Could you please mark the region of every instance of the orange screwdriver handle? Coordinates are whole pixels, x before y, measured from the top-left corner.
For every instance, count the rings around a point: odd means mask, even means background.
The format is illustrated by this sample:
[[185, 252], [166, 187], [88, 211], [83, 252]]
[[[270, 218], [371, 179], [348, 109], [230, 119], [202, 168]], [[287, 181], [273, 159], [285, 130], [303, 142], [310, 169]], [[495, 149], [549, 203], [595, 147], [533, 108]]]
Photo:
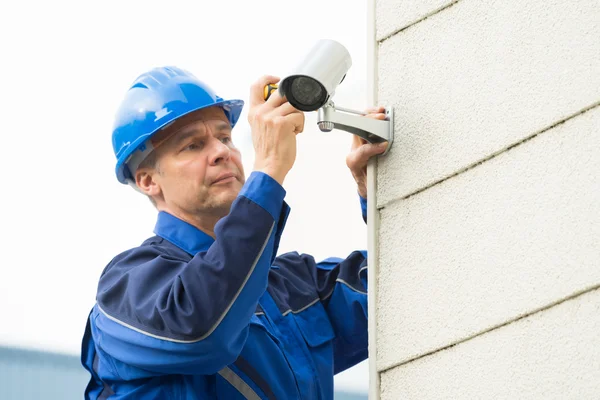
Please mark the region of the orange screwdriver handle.
[[265, 101], [268, 100], [272, 93], [278, 89], [278, 85], [274, 84], [269, 84], [264, 87], [264, 97]]

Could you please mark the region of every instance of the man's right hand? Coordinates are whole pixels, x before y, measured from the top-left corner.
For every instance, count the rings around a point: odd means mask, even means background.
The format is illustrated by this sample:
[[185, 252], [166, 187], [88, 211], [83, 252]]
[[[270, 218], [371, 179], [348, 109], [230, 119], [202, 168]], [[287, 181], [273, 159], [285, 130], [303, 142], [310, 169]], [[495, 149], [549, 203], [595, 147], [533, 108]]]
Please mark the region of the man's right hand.
[[251, 126], [253, 143], [255, 151], [255, 159], [254, 170], [268, 174], [280, 184], [283, 184], [285, 177], [292, 167], [296, 158], [296, 135], [303, 131], [305, 119], [304, 113], [294, 108], [286, 99], [281, 97], [278, 91], [273, 92], [267, 101], [264, 100], [264, 87], [269, 84], [279, 83], [279, 78], [272, 76], [263, 76], [252, 85], [250, 93], [250, 108], [248, 116], [248, 120]]

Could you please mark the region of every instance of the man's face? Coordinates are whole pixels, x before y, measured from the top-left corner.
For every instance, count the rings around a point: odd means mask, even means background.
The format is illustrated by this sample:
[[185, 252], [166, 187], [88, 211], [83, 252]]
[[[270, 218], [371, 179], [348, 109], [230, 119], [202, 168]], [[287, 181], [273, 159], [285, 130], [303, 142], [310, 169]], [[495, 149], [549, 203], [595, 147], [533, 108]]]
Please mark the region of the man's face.
[[231, 126], [222, 109], [217, 106], [195, 112], [191, 121], [171, 134], [165, 141], [156, 148], [158, 165], [158, 171], [152, 175], [155, 183], [160, 189], [162, 199], [169, 209], [177, 209], [194, 215], [207, 214], [214, 216], [223, 216], [228, 214], [232, 203], [237, 196], [245, 180], [240, 151], [233, 145]]

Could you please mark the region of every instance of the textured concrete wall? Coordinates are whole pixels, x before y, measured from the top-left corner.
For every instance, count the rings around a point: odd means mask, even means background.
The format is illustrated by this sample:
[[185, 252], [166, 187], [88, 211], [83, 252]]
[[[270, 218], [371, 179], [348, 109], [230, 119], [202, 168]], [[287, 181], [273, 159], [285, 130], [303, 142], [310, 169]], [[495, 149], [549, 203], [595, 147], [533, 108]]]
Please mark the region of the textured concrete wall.
[[395, 142], [389, 154], [378, 162], [377, 205], [380, 210], [376, 361], [381, 378], [381, 398], [552, 398], [587, 398], [600, 392], [599, 329], [600, 294], [592, 292], [600, 286], [600, 8], [598, 1], [430, 0], [419, 2], [404, 0], [376, 0], [378, 103], [395, 107]]
[[550, 308], [455, 346], [385, 372], [381, 375], [381, 391], [383, 399], [541, 399], [545, 400], [586, 399], [599, 399], [600, 347], [597, 342], [600, 329], [600, 290], [594, 290]]

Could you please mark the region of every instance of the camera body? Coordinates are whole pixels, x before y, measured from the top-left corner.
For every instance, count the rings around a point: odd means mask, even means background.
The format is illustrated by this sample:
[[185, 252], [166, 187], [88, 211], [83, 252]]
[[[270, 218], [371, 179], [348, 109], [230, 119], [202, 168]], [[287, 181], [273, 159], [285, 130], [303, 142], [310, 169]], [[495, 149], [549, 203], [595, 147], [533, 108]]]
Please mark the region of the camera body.
[[325, 105], [334, 94], [337, 87], [344, 79], [352, 64], [352, 59], [347, 49], [335, 40], [323, 39], [317, 42], [306, 55], [293, 72], [282, 80], [279, 85], [280, 94], [287, 97], [288, 101], [297, 109], [303, 111], [315, 111]]

